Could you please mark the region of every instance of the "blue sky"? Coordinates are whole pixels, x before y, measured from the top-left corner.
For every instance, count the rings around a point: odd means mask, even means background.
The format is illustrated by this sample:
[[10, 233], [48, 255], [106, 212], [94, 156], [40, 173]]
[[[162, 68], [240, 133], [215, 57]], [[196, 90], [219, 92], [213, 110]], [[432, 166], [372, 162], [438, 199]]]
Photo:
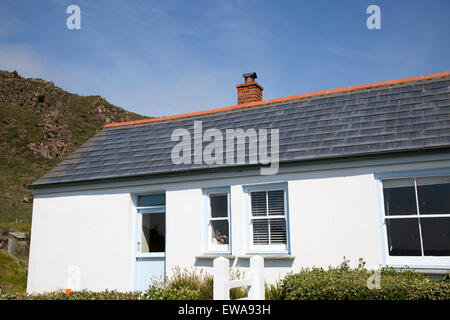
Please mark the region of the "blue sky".
[[[82, 95], [101, 95], [114, 104], [144, 115], [161, 116], [202, 110], [236, 104], [236, 85], [242, 82], [241, 74], [256, 71], [259, 83], [264, 87], [264, 99], [268, 99], [328, 89], [446, 71], [450, 71], [450, 0], [419, 1], [407, 0], [372, 1], [354, 0], [340, 1], [248, 0], [168, 1], [54, 0], [50, 1], [0, 0], [0, 69], [17, 70], [22, 76], [43, 78], [68, 91]], [[381, 9], [381, 30], [369, 30], [366, 26], [366, 7], [376, 3]], [[66, 29], [67, 8], [72, 3], [81, 8], [81, 30]]]

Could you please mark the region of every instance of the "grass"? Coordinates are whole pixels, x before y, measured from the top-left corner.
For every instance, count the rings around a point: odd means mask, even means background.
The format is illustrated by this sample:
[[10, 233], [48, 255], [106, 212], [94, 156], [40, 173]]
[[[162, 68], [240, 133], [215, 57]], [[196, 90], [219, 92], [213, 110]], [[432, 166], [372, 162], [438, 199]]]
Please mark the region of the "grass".
[[0, 223], [16, 221], [29, 224], [31, 221], [31, 204], [23, 202], [24, 197], [31, 199], [32, 195], [31, 191], [25, 187], [39, 176], [43, 174], [57, 163], [54, 161], [45, 161], [40, 159], [36, 159], [32, 151], [28, 149], [27, 144], [33, 141], [40, 141], [41, 138], [37, 129], [37, 124], [40, 119], [39, 115], [31, 113], [22, 107], [11, 105], [2, 105], [0, 108], [0, 119], [4, 119], [0, 124], [0, 172], [3, 172], [0, 176]]
[[27, 272], [27, 265], [28, 261], [27, 257], [18, 259], [0, 251], [0, 284], [2, 293], [25, 293], [26, 288]]

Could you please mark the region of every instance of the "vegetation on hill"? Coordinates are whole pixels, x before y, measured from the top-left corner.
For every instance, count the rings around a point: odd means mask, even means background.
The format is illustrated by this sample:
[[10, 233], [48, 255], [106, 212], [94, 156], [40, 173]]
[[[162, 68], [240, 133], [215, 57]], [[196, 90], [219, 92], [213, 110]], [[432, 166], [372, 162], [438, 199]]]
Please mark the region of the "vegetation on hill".
[[[28, 232], [30, 229], [33, 193], [26, 186], [39, 178], [91, 137], [107, 123], [135, 120], [147, 118], [108, 103], [104, 98], [97, 96], [81, 96], [67, 92], [57, 87], [53, 83], [40, 79], [22, 77], [16, 72], [0, 71], [0, 230], [0, 234], [7, 235], [7, 231], [23, 231]], [[27, 257], [22, 257], [18, 260], [12, 257], [7, 257], [0, 246], [0, 286], [23, 290], [25, 287], [26, 273], [15, 274], [13, 269], [20, 271]]]
[[24, 293], [26, 288], [27, 274], [27, 268], [28, 262], [26, 257], [22, 257], [18, 258], [11, 256], [6, 253], [0, 252], [0, 284], [2, 293]]
[[14, 72], [0, 71], [0, 173], [0, 223], [16, 222], [29, 223], [31, 218], [32, 194], [25, 186], [36, 180], [91, 137], [107, 123], [135, 120], [146, 118], [112, 105], [100, 96], [81, 96], [69, 93], [57, 87], [53, 83], [40, 79], [26, 79]]

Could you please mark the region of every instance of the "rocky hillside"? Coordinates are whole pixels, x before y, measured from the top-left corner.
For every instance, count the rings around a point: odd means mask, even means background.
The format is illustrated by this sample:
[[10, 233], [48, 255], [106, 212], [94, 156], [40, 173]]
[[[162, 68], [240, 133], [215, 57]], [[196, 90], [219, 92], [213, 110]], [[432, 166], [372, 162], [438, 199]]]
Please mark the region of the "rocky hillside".
[[53, 83], [41, 79], [23, 78], [16, 72], [0, 71], [0, 219], [0, 223], [13, 222], [29, 223], [31, 218], [31, 210], [32, 196], [26, 185], [32, 182], [49, 170], [71, 152], [92, 136], [107, 123], [143, 119], [144, 117], [113, 105], [100, 96], [81, 96], [69, 93], [57, 87]]

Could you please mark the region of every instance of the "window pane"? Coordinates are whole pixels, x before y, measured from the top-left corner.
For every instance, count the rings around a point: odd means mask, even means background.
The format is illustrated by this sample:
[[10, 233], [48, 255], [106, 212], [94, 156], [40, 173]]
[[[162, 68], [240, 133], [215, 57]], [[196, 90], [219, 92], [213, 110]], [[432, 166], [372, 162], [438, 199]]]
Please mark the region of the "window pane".
[[223, 194], [219, 195], [210, 195], [211, 216], [212, 217], [214, 218], [219, 217], [227, 217], [228, 215], [228, 199], [227, 194]]
[[418, 219], [415, 218], [411, 219], [386, 219], [388, 238], [389, 255], [394, 256], [420, 256], [421, 254], [420, 238], [419, 231]]
[[211, 221], [212, 237], [212, 243], [216, 245], [224, 245], [229, 244], [229, 231], [228, 220], [214, 220], [216, 221]]
[[282, 190], [275, 190], [273, 191], [268, 191], [268, 197], [269, 215], [283, 215], [285, 214], [284, 203], [284, 191]]
[[422, 235], [423, 239], [424, 255], [443, 256], [450, 256], [450, 218], [422, 218], [421, 223]]
[[429, 177], [425, 178], [417, 178], [417, 187], [419, 202], [419, 208], [420, 214], [450, 214], [450, 177]]
[[266, 197], [267, 193], [266, 191], [260, 191], [256, 192], [251, 192], [251, 201], [252, 215], [255, 216], [267, 215], [267, 201]]
[[138, 207], [155, 206], [160, 206], [165, 205], [165, 194], [155, 194], [151, 195], [148, 195], [138, 196]]
[[165, 213], [153, 213], [151, 214], [142, 214], [142, 221], [141, 252], [165, 252]]
[[399, 179], [397, 180], [389, 180], [383, 181], [383, 185], [384, 189], [383, 191], [384, 197], [385, 213], [387, 216], [396, 215], [412, 215], [417, 214], [417, 207], [415, 194], [414, 179]]
[[286, 223], [285, 219], [272, 219], [269, 221], [270, 227], [270, 244], [285, 244], [287, 243], [286, 238]]
[[269, 230], [268, 219], [259, 219], [257, 220], [253, 220], [253, 244], [256, 245], [267, 245], [269, 244], [269, 240], [268, 231]]

